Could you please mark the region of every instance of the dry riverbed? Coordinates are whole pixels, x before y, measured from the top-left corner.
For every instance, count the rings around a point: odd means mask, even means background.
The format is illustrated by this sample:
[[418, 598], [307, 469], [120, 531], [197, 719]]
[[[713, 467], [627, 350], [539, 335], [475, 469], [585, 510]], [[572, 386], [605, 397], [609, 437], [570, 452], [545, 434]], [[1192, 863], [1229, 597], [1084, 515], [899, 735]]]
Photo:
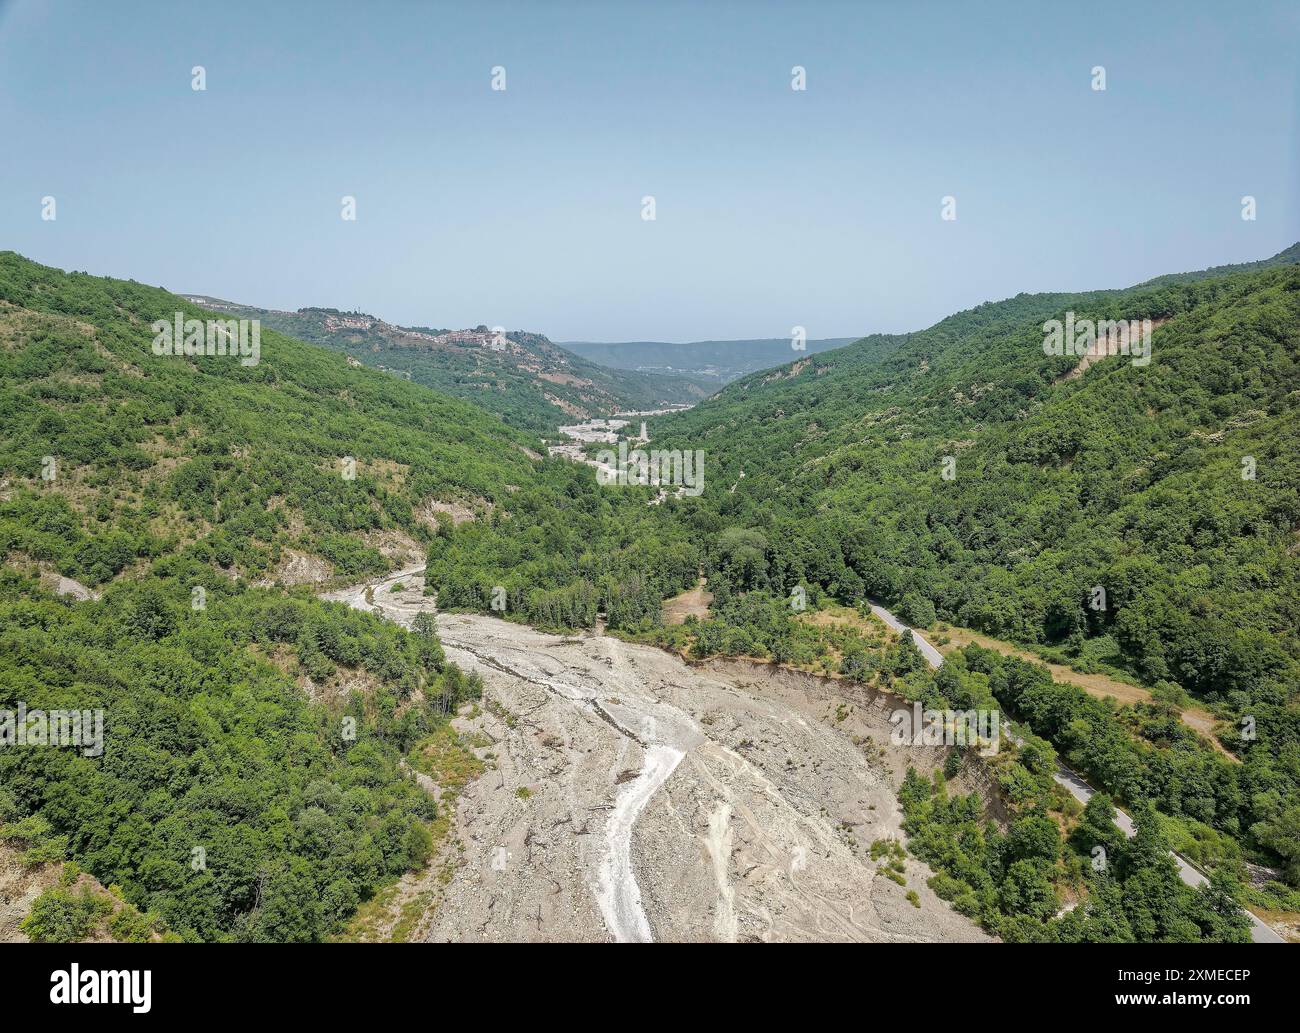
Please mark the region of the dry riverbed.
[[[482, 615], [438, 614], [438, 630], [449, 660], [484, 676], [485, 699], [456, 718], [453, 725], [487, 767], [457, 798], [447, 850], [455, 852], [456, 872], [417, 926], [424, 940], [886, 941], [983, 940], [988, 936], [936, 898], [924, 883], [931, 871], [909, 857], [901, 886], [869, 854], [874, 839], [902, 838], [896, 789], [909, 762], [924, 770], [943, 761], [941, 751], [890, 746], [887, 698], [801, 674], [734, 662], [692, 666], [660, 650], [595, 633], [563, 637]], [[406, 571], [370, 591], [354, 590], [335, 597], [407, 624], [429, 605], [419, 576]]]

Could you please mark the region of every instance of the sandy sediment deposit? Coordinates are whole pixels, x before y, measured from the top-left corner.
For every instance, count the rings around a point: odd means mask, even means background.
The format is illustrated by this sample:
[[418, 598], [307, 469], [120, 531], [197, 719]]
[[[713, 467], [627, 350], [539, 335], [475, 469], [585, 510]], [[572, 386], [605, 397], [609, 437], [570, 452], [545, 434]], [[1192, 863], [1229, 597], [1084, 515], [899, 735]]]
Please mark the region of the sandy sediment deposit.
[[[891, 746], [888, 715], [898, 701], [858, 686], [736, 660], [693, 666], [661, 650], [594, 633], [563, 637], [484, 615], [437, 614], [438, 631], [449, 660], [485, 679], [484, 701], [455, 719], [455, 726], [488, 767], [457, 799], [451, 847], [461, 860], [436, 909], [418, 924], [427, 940], [883, 941], [984, 940], [987, 935], [940, 900], [925, 886], [930, 870], [910, 857], [901, 886], [869, 855], [873, 840], [903, 837], [896, 790], [909, 763], [925, 771], [942, 762], [942, 750]], [[331, 597], [409, 625], [419, 612], [434, 609], [418, 571], [401, 571], [372, 586], [331, 593]]]
[[[428, 939], [551, 940], [979, 940], [986, 935], [930, 893], [925, 866], [909, 858], [904, 887], [887, 878], [869, 855], [872, 840], [902, 837], [895, 789], [909, 761], [924, 767], [942, 760], [936, 751], [890, 747], [886, 697], [849, 701], [831, 692], [840, 686], [810, 677], [738, 663], [693, 667], [661, 651], [598, 634], [564, 638], [485, 616], [440, 615], [439, 631], [450, 659], [482, 674], [488, 688], [478, 717], [456, 719], [462, 732], [484, 734], [492, 744], [479, 749], [497, 764], [461, 795], [456, 820], [466, 859], [427, 929]], [[915, 890], [921, 907], [906, 899]]]

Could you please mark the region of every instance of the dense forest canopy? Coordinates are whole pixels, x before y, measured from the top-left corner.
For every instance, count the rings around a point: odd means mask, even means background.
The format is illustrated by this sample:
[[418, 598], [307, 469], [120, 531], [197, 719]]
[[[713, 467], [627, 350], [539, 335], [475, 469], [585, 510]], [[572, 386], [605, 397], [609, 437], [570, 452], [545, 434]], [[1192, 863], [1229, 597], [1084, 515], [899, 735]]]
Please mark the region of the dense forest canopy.
[[[787, 378], [751, 377], [685, 414], [652, 424], [657, 444], [706, 449], [713, 472], [704, 506], [730, 525], [754, 528], [770, 544], [765, 575], [745, 581], [783, 589], [794, 576], [843, 599], [921, 597], [955, 623], [1019, 641], [1049, 643], [1128, 664], [1146, 680], [1172, 679], [1197, 694], [1236, 705], [1289, 698], [1300, 648], [1300, 568], [1295, 535], [1300, 519], [1300, 457], [1296, 453], [1300, 368], [1297, 352], [1300, 268], [1291, 265], [1211, 280], [1081, 296], [1025, 296], [953, 316], [877, 361], [867, 343], [817, 356]], [[1098, 362], [1085, 376], [1067, 377], [1076, 359], [1043, 355], [1041, 323], [1070, 310], [1096, 317], [1161, 319], [1153, 334], [1154, 361], [1145, 367], [1117, 357]], [[1091, 605], [1093, 587], [1105, 588], [1106, 606]]]
[[[289, 552], [319, 557], [324, 575], [348, 580], [393, 564], [374, 542], [397, 535], [421, 550], [442, 524], [418, 518], [430, 498], [489, 508], [539, 477], [522, 438], [480, 410], [379, 373], [349, 369], [343, 358], [267, 331], [256, 367], [221, 357], [158, 357], [151, 352], [151, 321], [202, 312], [159, 289], [43, 268], [10, 253], [0, 256], [0, 437], [4, 462], [0, 531], [6, 562], [0, 584], [0, 709], [102, 708], [107, 746], [100, 758], [65, 750], [0, 750], [0, 837], [21, 845], [32, 862], [73, 859], [172, 936], [201, 939], [318, 939], [332, 932], [383, 882], [428, 859], [433, 803], [402, 770], [401, 755], [479, 687], [445, 662], [436, 639], [273, 585]], [[62, 575], [102, 590], [102, 598], [77, 603], [49, 592], [46, 574]], [[53, 897], [38, 926], [58, 927]], [[303, 684], [326, 698], [309, 701]], [[352, 682], [366, 691], [332, 691]]]
[[[958, 314], [883, 351], [873, 339], [740, 381], [687, 413], [651, 422], [651, 437], [662, 448], [704, 448], [712, 478], [690, 519], [699, 527], [727, 531], [706, 538], [706, 568], [725, 617], [733, 595], [760, 592], [782, 599], [794, 584], [837, 602], [881, 599], [921, 626], [941, 620], [1040, 648], [1085, 670], [1107, 667], [1129, 674], [1170, 699], [1188, 691], [1221, 719], [1220, 738], [1245, 763], [1234, 765], [1175, 729], [1160, 714], [1109, 714], [1080, 699], [1084, 713], [1037, 714], [1019, 696], [1011, 699], [1064, 754], [1131, 806], [1145, 802], [1225, 833], [1300, 880], [1300, 540], [1300, 248], [1254, 267], [1166, 278], [1130, 290], [1071, 295], [1025, 295]], [[1113, 355], [1072, 376], [1080, 358], [1044, 354], [1044, 323], [1069, 313], [1092, 319], [1152, 319], [1152, 361], [1145, 365]]]

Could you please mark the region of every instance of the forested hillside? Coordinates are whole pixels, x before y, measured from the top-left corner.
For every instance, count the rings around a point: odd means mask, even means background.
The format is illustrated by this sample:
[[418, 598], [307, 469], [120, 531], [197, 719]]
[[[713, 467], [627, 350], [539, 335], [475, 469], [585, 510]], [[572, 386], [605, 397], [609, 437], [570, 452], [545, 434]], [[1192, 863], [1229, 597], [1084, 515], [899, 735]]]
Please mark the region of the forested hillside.
[[265, 327], [351, 356], [354, 360], [473, 403], [498, 415], [511, 426], [546, 432], [558, 425], [608, 415], [616, 411], [647, 411], [699, 400], [715, 388], [704, 379], [608, 368], [557, 345], [538, 333], [510, 331], [499, 334], [487, 326], [459, 330], [397, 326], [369, 314], [326, 308], [306, 308], [293, 312], [263, 309], [200, 296], [191, 298], [219, 314], [260, 319]]
[[[1300, 569], [1295, 532], [1300, 519], [1300, 458], [1296, 455], [1300, 386], [1300, 268], [1289, 265], [1220, 279], [1074, 296], [1022, 296], [951, 317], [876, 360], [871, 340], [739, 383], [687, 413], [651, 424], [656, 443], [705, 448], [714, 471], [704, 498], [727, 524], [771, 530], [773, 588], [802, 577], [837, 596], [924, 599], [954, 622], [1015, 640], [1106, 652], [1152, 680], [1172, 678], [1194, 691], [1221, 698], [1277, 680], [1300, 651]], [[1044, 355], [1042, 323], [1069, 310], [1095, 318], [1156, 319], [1150, 365], [1116, 356], [1097, 362], [1082, 376], [1067, 376], [1080, 359]], [[1093, 586], [1106, 588], [1106, 606], [1091, 606]]]
[[[0, 750], [0, 836], [34, 866], [67, 859], [120, 891], [137, 919], [132, 936], [198, 939], [320, 939], [336, 931], [380, 885], [428, 860], [437, 810], [401, 760], [480, 687], [445, 660], [430, 624], [415, 633], [314, 597], [313, 590], [445, 554], [461, 558], [446, 585], [448, 604], [482, 600], [496, 583], [510, 588], [512, 615], [569, 627], [594, 606], [647, 610], [694, 578], [700, 558], [680, 528], [660, 553], [644, 545], [670, 518], [629, 495], [597, 491], [586, 468], [536, 455], [527, 436], [477, 408], [379, 372], [351, 367], [342, 356], [264, 329], [256, 365], [228, 355], [155, 355], [153, 321], [211, 315], [157, 288], [52, 269], [4, 252], [0, 272], [0, 708], [103, 710], [105, 747], [101, 757], [67, 749]], [[100, 905], [59, 887], [42, 897], [29, 933], [36, 938], [72, 937], [98, 919]]]
[[[394, 546], [416, 556], [451, 518], [437, 507], [486, 512], [534, 482], [540, 462], [526, 454], [522, 439], [479, 410], [376, 372], [349, 369], [342, 357], [265, 331], [256, 366], [228, 357], [158, 356], [151, 351], [151, 321], [200, 311], [159, 289], [49, 269], [8, 253], [0, 256], [0, 553], [0, 707], [103, 709], [105, 747], [101, 758], [66, 749], [0, 750], [0, 834], [35, 864], [68, 858], [121, 892], [153, 931], [202, 939], [317, 939], [334, 930], [375, 887], [429, 857], [434, 805], [400, 767], [401, 755], [478, 686], [444, 661], [437, 639], [273, 585], [300, 564], [325, 581], [390, 568]], [[79, 901], [66, 894], [43, 901], [35, 937], [78, 927]], [[61, 575], [103, 595], [77, 604], [52, 591]]]
[[[1084, 671], [1104, 666], [1133, 676], [1169, 702], [1188, 692], [1218, 716], [1220, 740], [1245, 764], [1232, 764], [1168, 723], [1168, 709], [1034, 717], [1057, 748], [1129, 806], [1154, 801], [1163, 811], [1235, 838], [1300, 884], [1300, 636], [1300, 272], [1295, 247], [1262, 267], [1218, 276], [1173, 277], [1128, 290], [1069, 295], [1025, 295], [960, 313], [882, 353], [873, 339], [739, 382], [687, 413], [650, 424], [656, 446], [705, 449], [712, 472], [693, 521], [720, 534], [704, 536], [715, 614], [746, 624], [736, 601], [760, 594], [778, 601], [803, 584], [813, 599], [882, 599], [921, 626], [939, 619], [1048, 650]], [[1116, 355], [1076, 371], [1079, 357], [1044, 355], [1044, 322], [1069, 312], [1083, 319], [1152, 319], [1152, 359], [1147, 366]]]

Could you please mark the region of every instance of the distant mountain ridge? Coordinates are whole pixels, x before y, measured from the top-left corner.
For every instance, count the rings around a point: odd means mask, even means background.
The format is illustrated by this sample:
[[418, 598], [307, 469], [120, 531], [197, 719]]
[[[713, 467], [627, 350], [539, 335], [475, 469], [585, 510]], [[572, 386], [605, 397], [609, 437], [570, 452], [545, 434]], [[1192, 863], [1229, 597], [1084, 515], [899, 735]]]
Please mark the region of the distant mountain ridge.
[[691, 342], [681, 343], [645, 341], [608, 343], [600, 342], [564, 342], [562, 346], [585, 358], [609, 367], [652, 373], [683, 375], [713, 384], [724, 385], [747, 374], [785, 364], [802, 356], [845, 346], [858, 339], [853, 337], [807, 340], [802, 348], [794, 348], [790, 337], [781, 338]]
[[1275, 255], [1259, 261], [1218, 266], [1196, 271], [1163, 275], [1144, 282], [1137, 286], [1152, 286], [1176, 283], [1185, 283], [1225, 276], [1238, 273], [1249, 272], [1289, 265], [1300, 264], [1300, 241]]
[[306, 307], [293, 311], [259, 308], [206, 295], [185, 293], [180, 296], [211, 311], [259, 320], [268, 328], [348, 355], [354, 362], [380, 369], [480, 405], [516, 427], [545, 431], [565, 422], [579, 421], [627, 410], [645, 410], [698, 401], [712, 390], [703, 379], [607, 368], [555, 344], [542, 334], [479, 326], [459, 329], [396, 325], [372, 314], [326, 307]]

